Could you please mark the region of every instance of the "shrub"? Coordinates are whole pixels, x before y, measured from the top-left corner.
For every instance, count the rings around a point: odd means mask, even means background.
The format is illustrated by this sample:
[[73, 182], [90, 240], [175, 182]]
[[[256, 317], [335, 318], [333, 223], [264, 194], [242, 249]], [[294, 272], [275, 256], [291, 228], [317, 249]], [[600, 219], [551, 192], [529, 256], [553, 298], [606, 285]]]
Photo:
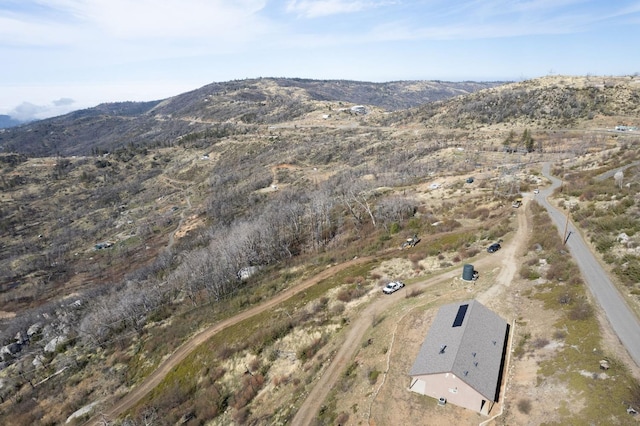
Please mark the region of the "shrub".
[[640, 282], [640, 258], [636, 256], [626, 255], [620, 260], [621, 266], [617, 266], [614, 268], [614, 272], [622, 281], [625, 285], [630, 286], [636, 283]]
[[309, 345], [300, 349], [297, 353], [297, 358], [304, 362], [313, 358], [318, 351], [325, 345], [327, 341], [327, 337], [323, 335], [322, 337], [317, 338]]
[[378, 376], [379, 376], [381, 372], [376, 369], [372, 370], [371, 369], [368, 373], [368, 379], [370, 384], [373, 385], [377, 382]]
[[417, 288], [414, 287], [409, 291], [406, 293], [406, 298], [409, 298], [416, 297], [424, 293], [424, 290]]
[[524, 355], [527, 342], [531, 337], [530, 333], [526, 332], [521, 338], [518, 343], [515, 349], [514, 350], [514, 356], [518, 358], [520, 358]]
[[225, 345], [224, 345], [218, 349], [218, 353], [217, 357], [222, 360], [228, 360], [236, 351], [236, 349], [232, 347]]
[[466, 250], [466, 257], [469, 258], [476, 256], [480, 251], [478, 248], [474, 247]]
[[254, 375], [245, 375], [242, 381], [242, 385], [240, 389], [232, 398], [232, 402], [230, 405], [238, 410], [240, 410], [245, 407], [251, 402], [265, 382], [264, 376], [260, 374], [256, 374]]
[[344, 311], [345, 310], [345, 306], [344, 303], [336, 303], [332, 305], [330, 309], [330, 313], [335, 316], [341, 315]]
[[640, 409], [640, 382], [635, 381], [633, 384], [630, 388], [629, 392], [630, 394], [629, 401], [630, 405], [636, 409], [636, 410]]
[[593, 242], [597, 251], [601, 253], [608, 252], [614, 245], [616, 241], [614, 237], [608, 235], [600, 234], [591, 238]]
[[591, 304], [586, 300], [581, 300], [575, 304], [569, 313], [569, 318], [572, 320], [576, 320], [578, 321], [587, 319], [593, 316], [593, 308]]
[[531, 401], [528, 399], [520, 399], [517, 404], [517, 407], [520, 412], [524, 414], [529, 414], [531, 410], [532, 406]]
[[245, 407], [241, 409], [236, 411], [233, 415], [233, 419], [237, 424], [241, 425], [246, 424], [250, 414], [250, 412], [248, 408]]
[[490, 213], [489, 209], [485, 207], [481, 208], [478, 208], [469, 212], [467, 215], [468, 218], [473, 219], [478, 219], [485, 220], [489, 217]]
[[519, 273], [521, 278], [531, 280], [535, 280], [539, 278], [540, 278], [540, 274], [532, 268], [526, 265], [523, 265], [520, 269]]
[[344, 412], [339, 413], [337, 417], [336, 418], [335, 424], [340, 425], [346, 425], [349, 419], [349, 415], [348, 413], [343, 411]]
[[567, 292], [562, 292], [558, 297], [558, 303], [562, 305], [565, 305], [570, 303], [572, 298], [570, 294]]
[[392, 235], [398, 233], [401, 229], [400, 225], [396, 222], [395, 222], [391, 224], [389, 228], [389, 233]]
[[539, 349], [543, 348], [549, 344], [549, 340], [545, 338], [537, 338], [532, 342], [532, 346], [537, 349]]
[[569, 279], [571, 275], [571, 268], [568, 268], [566, 262], [555, 262], [550, 265], [549, 269], [547, 270], [546, 277], [548, 280], [552, 280], [565, 281]]
[[422, 253], [413, 253], [408, 256], [408, 260], [412, 262], [415, 266], [421, 259], [422, 261], [425, 257], [426, 256]]
[[554, 339], [560, 340], [566, 338], [566, 332], [563, 330], [556, 330], [553, 335]]
[[357, 373], [358, 362], [356, 361], [355, 361], [348, 365], [343, 374], [344, 377], [351, 377], [356, 375]]
[[358, 285], [352, 285], [347, 288], [340, 290], [336, 297], [339, 301], [347, 303], [352, 300], [362, 296], [366, 293], [366, 289], [362, 285], [356, 284]]

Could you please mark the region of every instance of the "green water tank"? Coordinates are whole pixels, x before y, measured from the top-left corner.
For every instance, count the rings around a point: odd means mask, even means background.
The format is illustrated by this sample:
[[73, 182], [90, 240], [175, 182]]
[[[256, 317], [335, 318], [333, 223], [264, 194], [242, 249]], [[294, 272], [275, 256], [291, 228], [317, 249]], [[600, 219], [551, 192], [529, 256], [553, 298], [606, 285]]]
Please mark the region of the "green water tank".
[[474, 266], [470, 264], [464, 264], [463, 268], [462, 279], [467, 281], [471, 281], [473, 280], [474, 272]]

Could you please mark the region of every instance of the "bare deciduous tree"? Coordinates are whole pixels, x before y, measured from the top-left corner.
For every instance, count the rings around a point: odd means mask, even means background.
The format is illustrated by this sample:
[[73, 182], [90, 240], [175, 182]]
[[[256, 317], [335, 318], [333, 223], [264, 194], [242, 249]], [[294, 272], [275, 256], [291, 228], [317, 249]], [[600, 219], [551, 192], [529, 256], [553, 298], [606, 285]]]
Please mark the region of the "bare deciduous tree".
[[619, 171], [614, 174], [614, 179], [617, 187], [618, 186], [621, 190], [623, 183], [624, 175], [623, 171]]

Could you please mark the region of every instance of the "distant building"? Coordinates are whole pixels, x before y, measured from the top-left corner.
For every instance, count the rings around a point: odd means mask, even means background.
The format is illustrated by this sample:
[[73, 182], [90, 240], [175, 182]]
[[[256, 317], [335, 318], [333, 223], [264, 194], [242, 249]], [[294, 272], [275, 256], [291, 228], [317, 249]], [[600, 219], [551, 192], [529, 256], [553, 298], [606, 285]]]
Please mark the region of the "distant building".
[[498, 399], [507, 344], [509, 327], [505, 320], [475, 300], [446, 305], [440, 308], [416, 359], [409, 373], [411, 380], [409, 390], [438, 399], [441, 405], [448, 402], [483, 414], [487, 416]]

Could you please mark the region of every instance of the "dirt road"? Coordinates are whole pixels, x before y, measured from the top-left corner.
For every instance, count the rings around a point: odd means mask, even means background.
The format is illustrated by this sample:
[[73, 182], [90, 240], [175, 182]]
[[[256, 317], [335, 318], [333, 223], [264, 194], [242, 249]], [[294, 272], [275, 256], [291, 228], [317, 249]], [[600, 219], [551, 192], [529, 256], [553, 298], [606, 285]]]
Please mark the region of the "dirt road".
[[[366, 332], [371, 326], [373, 317], [387, 309], [402, 298], [401, 294], [394, 293], [388, 296], [382, 296], [351, 321], [344, 343], [340, 348], [319, 380], [308, 395], [291, 423], [295, 426], [305, 426], [311, 424], [325, 401], [330, 391], [336, 384], [344, 370], [350, 362], [359, 347]], [[511, 242], [496, 253], [484, 256], [476, 261], [474, 265], [485, 270], [500, 267], [501, 269], [496, 278], [495, 284], [477, 298], [483, 303], [497, 296], [509, 286], [517, 269], [516, 254], [520, 251], [529, 231], [528, 222], [526, 216], [526, 200], [525, 205], [518, 209], [518, 228]], [[411, 286], [420, 289], [440, 284], [460, 275], [461, 269], [457, 268]]]
[[[127, 410], [133, 407], [146, 395], [159, 384], [173, 368], [179, 364], [194, 350], [213, 336], [226, 328], [272, 308], [284, 301], [342, 270], [369, 261], [372, 257], [361, 257], [326, 269], [312, 278], [281, 293], [269, 300], [201, 331], [171, 354], [156, 370], [130, 392], [118, 401], [111, 400], [103, 404], [106, 408], [100, 413], [94, 416], [84, 424], [99, 425], [117, 418]], [[346, 342], [340, 349], [318, 382], [309, 394], [293, 420], [293, 425], [305, 425], [310, 424], [326, 398], [328, 393], [337, 380], [358, 347], [375, 314], [382, 312], [398, 301], [399, 294], [395, 294], [381, 299], [367, 307], [363, 313], [353, 320], [347, 332]], [[497, 253], [480, 258], [475, 263], [479, 268], [493, 268], [502, 264], [503, 270], [498, 277], [498, 283], [488, 291], [496, 293], [507, 287], [515, 271], [514, 256], [525, 236], [527, 231], [524, 209], [520, 207], [518, 217], [518, 229], [512, 243], [507, 245]], [[460, 271], [456, 269], [412, 285], [418, 288], [432, 286], [460, 275]], [[496, 294], [488, 294], [484, 297], [492, 297]]]
[[281, 293], [269, 300], [201, 331], [181, 346], [171, 355], [152, 373], [146, 379], [120, 400], [116, 401], [111, 400], [105, 403], [106, 409], [89, 420], [86, 425], [103, 425], [105, 420], [110, 421], [115, 419], [127, 410], [131, 408], [153, 389], [160, 384], [163, 379], [172, 369], [183, 361], [191, 352], [210, 338], [221, 331], [244, 320], [274, 307], [284, 301], [342, 270], [361, 263], [369, 261], [371, 257], [361, 257], [326, 269], [310, 279]]

